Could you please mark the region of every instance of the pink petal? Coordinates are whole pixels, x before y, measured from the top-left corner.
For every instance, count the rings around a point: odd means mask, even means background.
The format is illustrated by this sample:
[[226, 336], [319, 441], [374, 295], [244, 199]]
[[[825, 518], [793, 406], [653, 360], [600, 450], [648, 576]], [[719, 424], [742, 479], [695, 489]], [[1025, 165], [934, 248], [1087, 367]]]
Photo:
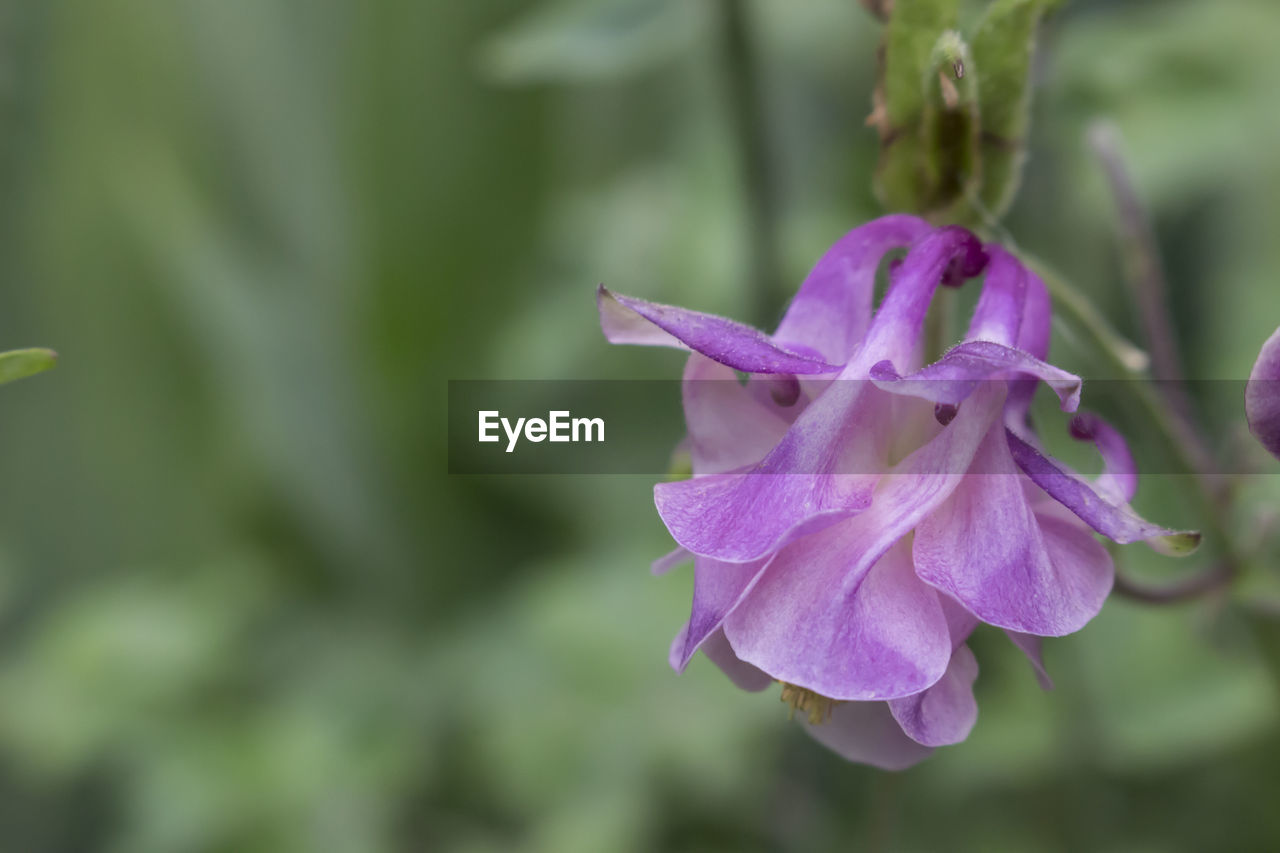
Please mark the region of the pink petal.
[[821, 353], [829, 362], [843, 364], [848, 361], [865, 333], [870, 322], [877, 270], [884, 255], [895, 248], [908, 246], [931, 229], [924, 220], [909, 215], [890, 215], [875, 220], [852, 230], [833, 245], [820, 259], [805, 279], [775, 333], [774, 340], [804, 344]]
[[973, 471], [948, 499], [915, 529], [913, 557], [919, 578], [954, 598], [984, 622], [1020, 632], [1057, 636], [1077, 631], [1099, 612], [1113, 581], [1110, 554], [1080, 525], [1034, 514], [1000, 427], [994, 427], [985, 438], [973, 462]]
[[889, 701], [889, 708], [894, 718], [908, 737], [925, 746], [935, 747], [961, 742], [967, 737], [976, 721], [978, 710], [972, 687], [978, 673], [978, 664], [968, 645], [962, 645], [954, 651], [945, 674], [937, 683], [918, 694]]
[[1260, 443], [1273, 455], [1280, 457], [1280, 328], [1265, 341], [1253, 367], [1245, 391], [1245, 408], [1250, 430]]
[[887, 397], [865, 382], [835, 382], [797, 418], [780, 443], [758, 464], [735, 473], [718, 474], [655, 486], [655, 505], [674, 539], [692, 552], [728, 561], [745, 562], [770, 554], [788, 542], [865, 510], [885, 464], [887, 432], [891, 429]]
[[921, 745], [906, 735], [884, 702], [847, 702], [836, 705], [828, 719], [815, 725], [802, 720], [805, 730], [816, 740], [849, 761], [870, 765], [884, 770], [899, 771], [918, 763], [931, 754], [932, 748]]
[[1012, 631], [1005, 631], [1008, 638], [1025, 654], [1037, 676], [1037, 681], [1043, 690], [1052, 690], [1054, 686], [1052, 681], [1043, 662], [1042, 648], [1044, 640], [1039, 636]]
[[[781, 443], [757, 465], [745, 471], [659, 485], [655, 490], [656, 507], [677, 542], [695, 553], [735, 562], [758, 559], [791, 541], [865, 509], [883, 467], [891, 425], [880, 391], [861, 381], [835, 381], [799, 415]], [[980, 271], [986, 259], [975, 237], [960, 227], [949, 227], [936, 230], [914, 245], [903, 262], [857, 354], [840, 374], [843, 380], [864, 380], [871, 365], [882, 359], [914, 351], [931, 295], [944, 277], [969, 277]]]
[[877, 491], [868, 512], [797, 540], [780, 551], [725, 621], [725, 631], [738, 655], [776, 678], [836, 699], [886, 699], [918, 693], [943, 675], [952, 650], [948, 620], [937, 597], [915, 578], [904, 536], [951, 494], [964, 478], [962, 472], [1001, 410], [1003, 396], [984, 386], [945, 430], [902, 462]]
[[755, 399], [749, 390], [739, 382], [733, 369], [696, 353], [691, 355], [685, 369], [682, 386], [683, 404], [694, 474], [721, 473], [756, 463], [763, 459], [786, 434], [789, 424]]
[[981, 272], [987, 259], [977, 239], [969, 232], [957, 226], [949, 226], [934, 231], [915, 243], [892, 278], [890, 287], [868, 330], [862, 345], [841, 376], [846, 379], [864, 379], [872, 365], [883, 360], [906, 365], [915, 352], [927, 310], [938, 284], [945, 279], [962, 281]]
[[651, 573], [655, 575], [663, 575], [687, 561], [692, 561], [694, 557], [692, 553], [681, 547], [677, 547], [672, 551], [658, 558], [651, 563]]
[[906, 377], [898, 376], [891, 362], [883, 361], [873, 366], [869, 374], [878, 387], [891, 393], [915, 396], [941, 403], [958, 405], [981, 383], [1023, 376], [1044, 381], [1057, 393], [1064, 411], [1074, 411], [1079, 403], [1082, 382], [1079, 377], [1034, 358], [1022, 351], [987, 341], [973, 341], [957, 345], [936, 362]]
[[773, 679], [762, 671], [738, 658], [722, 630], [717, 630], [707, 637], [701, 646], [701, 650], [738, 688], [752, 692], [762, 691], [774, 683]]
[[1094, 481], [1094, 487], [1099, 493], [1114, 503], [1127, 503], [1132, 500], [1137, 490], [1138, 472], [1133, 457], [1123, 436], [1099, 416], [1091, 414], [1078, 414], [1071, 420], [1070, 431], [1072, 437], [1082, 441], [1093, 441], [1101, 456], [1104, 466], [1103, 474]]
[[693, 350], [721, 363], [746, 372], [777, 374], [809, 374], [838, 372], [841, 366], [827, 363], [815, 355], [780, 346], [764, 333], [751, 327], [718, 316], [615, 294], [600, 285], [596, 294], [602, 328], [607, 339], [612, 343], [671, 346]]
[[718, 630], [726, 617], [757, 581], [767, 561], [763, 560], [747, 563], [729, 563], [696, 556], [694, 591], [690, 618], [683, 632], [684, 642], [682, 646], [672, 645], [670, 661], [671, 667], [682, 672], [701, 644], [714, 632]]
[[1156, 525], [1141, 518], [1128, 507], [1099, 493], [1079, 476], [1046, 457], [1034, 447], [1007, 429], [1006, 436], [1015, 462], [1040, 488], [1100, 533], [1121, 544], [1144, 541], [1157, 552], [1172, 556], [1184, 556], [1194, 551], [1200, 543], [1200, 533], [1193, 531], [1178, 531]]
[[983, 247], [989, 258], [984, 284], [965, 337], [965, 341], [987, 341], [1016, 348], [1022, 324], [1027, 293], [1027, 274], [1021, 264], [995, 243]]

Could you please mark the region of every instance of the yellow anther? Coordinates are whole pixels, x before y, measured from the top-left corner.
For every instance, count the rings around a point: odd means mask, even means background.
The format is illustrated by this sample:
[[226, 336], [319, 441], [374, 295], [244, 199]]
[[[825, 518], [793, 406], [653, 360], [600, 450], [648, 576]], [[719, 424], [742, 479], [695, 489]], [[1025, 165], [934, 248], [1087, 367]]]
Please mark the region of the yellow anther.
[[839, 702], [805, 688], [782, 682], [781, 700], [791, 706], [790, 717], [793, 718], [797, 710], [807, 714], [809, 724], [820, 724], [830, 719], [834, 706]]

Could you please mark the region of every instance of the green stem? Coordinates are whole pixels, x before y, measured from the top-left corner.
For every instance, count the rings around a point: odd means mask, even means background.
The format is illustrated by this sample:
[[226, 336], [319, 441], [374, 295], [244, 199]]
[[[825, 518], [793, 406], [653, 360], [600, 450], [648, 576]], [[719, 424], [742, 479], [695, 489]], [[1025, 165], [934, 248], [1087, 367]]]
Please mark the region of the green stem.
[[1023, 252], [1015, 250], [1023, 261], [1043, 280], [1056, 308], [1093, 338], [1093, 342], [1109, 361], [1126, 377], [1135, 377], [1145, 373], [1151, 361], [1146, 353], [1114, 330], [1088, 298], [1073, 287], [1061, 276], [1041, 261]]
[[1210, 444], [1198, 428], [1192, 404], [1184, 383], [1176, 336], [1168, 306], [1168, 288], [1153, 231], [1125, 167], [1121, 153], [1118, 131], [1112, 125], [1097, 123], [1089, 131], [1089, 143], [1107, 175], [1119, 214], [1121, 242], [1125, 260], [1125, 276], [1151, 355], [1151, 374], [1160, 383], [1156, 389], [1166, 400], [1168, 407], [1181, 422], [1179, 432], [1186, 444], [1188, 453], [1198, 462], [1197, 470], [1221, 489]]

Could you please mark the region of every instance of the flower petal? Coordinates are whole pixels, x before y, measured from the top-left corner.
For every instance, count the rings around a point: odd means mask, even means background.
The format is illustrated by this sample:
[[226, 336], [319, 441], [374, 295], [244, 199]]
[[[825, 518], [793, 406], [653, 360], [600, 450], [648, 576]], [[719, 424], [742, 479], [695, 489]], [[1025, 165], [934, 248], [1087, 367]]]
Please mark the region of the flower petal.
[[1039, 635], [1059, 636], [1079, 630], [1099, 612], [1113, 582], [1111, 555], [1079, 524], [1035, 515], [1029, 503], [1001, 428], [991, 429], [974, 459], [972, 472], [950, 497], [916, 528], [912, 555], [920, 579], [955, 598], [982, 621], [1004, 628]]
[[962, 228], [952, 227], [936, 230], [913, 246], [899, 269], [860, 349], [841, 373], [841, 380], [828, 383], [820, 396], [798, 416], [786, 436], [766, 458], [750, 470], [657, 485], [654, 498], [659, 512], [676, 541], [695, 553], [736, 562], [755, 560], [792, 540], [864, 510], [887, 459], [888, 440], [894, 429], [879, 391], [863, 382], [871, 365], [880, 359], [914, 352], [930, 297], [943, 277], [971, 276], [980, 271], [986, 259], [976, 238]]
[[985, 433], [994, 425], [1004, 398], [986, 387], [935, 439], [902, 462], [884, 481], [867, 512], [791, 543], [778, 553], [724, 622], [727, 636], [740, 657], [779, 679], [835, 699], [865, 700], [894, 698], [918, 693], [943, 675], [953, 647], [947, 617], [937, 596], [915, 577], [904, 536], [955, 490]]
[[694, 555], [682, 547], [677, 546], [674, 550], [654, 560], [651, 564], [651, 573], [657, 576], [665, 574], [683, 563], [694, 559]]
[[[880, 560], [868, 565], [868, 554], [855, 552], [874, 532], [857, 517], [783, 549], [724, 623], [725, 633], [740, 657], [776, 678], [838, 700], [886, 699], [918, 693], [942, 677], [952, 650], [947, 624], [936, 594], [915, 577], [905, 543], [889, 550]], [[861, 582], [851, 594], [838, 592], [847, 578], [859, 573]]]
[[891, 278], [891, 285], [868, 330], [862, 345], [840, 378], [865, 379], [871, 366], [884, 359], [897, 364], [907, 364], [914, 355], [928, 307], [938, 284], [945, 280], [949, 283], [979, 274], [988, 260], [977, 238], [960, 226], [948, 226], [934, 231], [914, 244]]
[[1124, 504], [1130, 502], [1136, 493], [1138, 476], [1136, 464], [1125, 440], [1121, 434], [1101, 418], [1093, 414], [1078, 414], [1071, 420], [1070, 431], [1072, 437], [1082, 441], [1092, 441], [1098, 449], [1104, 464], [1103, 474], [1094, 481], [1094, 488], [1111, 502]]
[[1033, 272], [1024, 268], [1026, 289], [1023, 315], [1016, 346], [1036, 358], [1043, 360], [1048, 358], [1051, 334], [1051, 302], [1047, 288], [1042, 279]]
[[686, 365], [682, 385], [683, 405], [694, 475], [721, 473], [753, 464], [764, 458], [785, 435], [790, 425], [769, 408], [757, 401], [751, 392], [739, 382], [733, 369], [694, 352]]
[[980, 620], [966, 609], [963, 605], [949, 596], [943, 594], [940, 599], [947, 622], [953, 650], [962, 645], [968, 638], [976, 627]]
[[838, 372], [841, 365], [830, 364], [815, 355], [779, 346], [766, 334], [749, 326], [714, 315], [637, 299], [612, 293], [601, 285], [596, 292], [602, 330], [611, 343], [671, 346], [693, 350], [721, 363], [746, 372], [773, 374], [813, 374]]
[[670, 663], [678, 672], [683, 671], [700, 646], [711, 634], [719, 629], [725, 618], [757, 581], [767, 560], [762, 560], [751, 563], [728, 563], [698, 556], [695, 560], [695, 575], [693, 599], [690, 619], [683, 632], [684, 642], [682, 646], [672, 645]]
[[839, 240], [822, 256], [803, 282], [774, 335], [775, 340], [808, 345], [830, 362], [842, 364], [848, 361], [865, 333], [870, 322], [877, 270], [884, 255], [895, 248], [908, 246], [931, 229], [925, 221], [913, 216], [899, 214], [882, 217], [852, 230]]
[[957, 405], [970, 395], [979, 383], [995, 381], [1011, 376], [1025, 376], [1044, 381], [1058, 394], [1062, 410], [1073, 411], [1078, 407], [1082, 382], [1079, 377], [1041, 361], [1022, 351], [987, 341], [973, 341], [960, 344], [950, 350], [936, 362], [906, 377], [899, 376], [890, 362], [883, 361], [871, 367], [870, 376], [878, 387], [892, 393], [921, 397], [938, 403]]
[[1250, 430], [1257, 439], [1272, 455], [1280, 457], [1280, 329], [1277, 329], [1262, 346], [1245, 388], [1245, 408]]
[[775, 682], [769, 675], [737, 657], [722, 630], [717, 630], [708, 636], [701, 646], [701, 650], [738, 688], [752, 692], [760, 692]]
[[1178, 531], [1156, 525], [1137, 516], [1128, 506], [1111, 501], [1099, 494], [1091, 485], [1043, 455], [1035, 448], [1007, 429], [1006, 434], [1014, 461], [1040, 488], [1099, 532], [1120, 544], [1144, 541], [1157, 552], [1172, 556], [1181, 556], [1191, 553], [1198, 547], [1201, 537], [1197, 531]]
[[[1051, 322], [1051, 307], [1048, 292], [1042, 280], [1029, 270], [1025, 270], [1026, 291], [1021, 325], [1019, 330], [1017, 348], [1037, 359], [1047, 360], [1050, 340]], [[1027, 422], [1027, 414], [1038, 384], [1035, 379], [1019, 378], [1010, 381], [1008, 400], [1006, 404], [1006, 420], [1012, 428], [1024, 435], [1029, 435], [1031, 430]]]
[[677, 542], [697, 554], [735, 562], [747, 562], [773, 552], [787, 542], [864, 510], [869, 504], [887, 452], [884, 446], [891, 424], [885, 415], [888, 398], [865, 382], [836, 381], [798, 417], [781, 442], [758, 464], [745, 470], [656, 485], [655, 502], [660, 516]]
[[1052, 690], [1054, 686], [1052, 681], [1043, 662], [1042, 648], [1044, 639], [1035, 635], [1006, 630], [1005, 632], [1009, 639], [1026, 655], [1036, 674], [1038, 683], [1043, 690]]
[[965, 341], [988, 341], [1008, 347], [1016, 347], [1022, 324], [1027, 292], [1027, 273], [1020, 263], [996, 244], [988, 244], [984, 247], [989, 259], [982, 290], [965, 337]]
[[961, 645], [955, 650], [944, 676], [935, 684], [918, 694], [888, 701], [890, 712], [908, 737], [925, 746], [935, 747], [961, 742], [967, 737], [976, 721], [978, 710], [972, 687], [978, 673], [978, 664], [968, 645]]
[[846, 702], [835, 705], [828, 720], [813, 724], [802, 722], [806, 732], [819, 742], [847, 760], [873, 766], [885, 770], [896, 771], [905, 769], [920, 762], [931, 754], [932, 748], [921, 745], [906, 735], [884, 702]]

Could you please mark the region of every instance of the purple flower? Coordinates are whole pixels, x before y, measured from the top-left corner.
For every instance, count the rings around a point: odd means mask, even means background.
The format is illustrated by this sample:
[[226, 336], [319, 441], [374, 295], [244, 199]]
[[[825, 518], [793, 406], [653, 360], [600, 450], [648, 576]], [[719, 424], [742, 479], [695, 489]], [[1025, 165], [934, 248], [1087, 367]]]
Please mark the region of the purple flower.
[[1245, 395], [1246, 415], [1251, 432], [1268, 451], [1275, 456], [1280, 457], [1280, 380], [1280, 329], [1277, 329], [1263, 345], [1246, 384]]
[[[997, 245], [985, 245], [959, 227], [935, 229], [915, 217], [894, 215], [858, 227], [835, 244], [810, 272], [773, 336], [711, 315], [619, 296], [601, 288], [597, 297], [605, 336], [612, 342], [677, 346], [693, 351], [685, 370], [683, 396], [694, 478], [655, 487], [656, 508], [680, 548], [654, 565], [661, 572], [691, 555], [696, 571], [691, 617], [671, 646], [670, 663], [680, 671], [700, 648], [742, 689], [761, 690], [776, 680], [815, 738], [849, 759], [896, 770], [914, 763], [936, 746], [962, 741], [977, 718], [972, 689], [978, 666], [965, 642], [979, 621], [1003, 628], [1040, 670], [1039, 637], [1074, 633], [1098, 612], [1113, 583], [1113, 561], [1091, 532], [1173, 553], [1194, 549], [1197, 537], [1147, 523], [1129, 508], [1137, 475], [1123, 438], [1097, 417], [1076, 416], [1071, 434], [1095, 443], [1104, 459], [1104, 475], [1090, 482], [1042, 453], [1025, 416], [1036, 386], [1043, 381], [1057, 394], [1064, 412], [1076, 410], [1082, 380], [1046, 363], [1051, 305], [1043, 283]], [[984, 284], [965, 339], [930, 366], [921, 365], [921, 329], [937, 285], [956, 286], [985, 271]], [[886, 253], [899, 247], [909, 251], [890, 267], [890, 286], [878, 310], [871, 311], [876, 273]]]

